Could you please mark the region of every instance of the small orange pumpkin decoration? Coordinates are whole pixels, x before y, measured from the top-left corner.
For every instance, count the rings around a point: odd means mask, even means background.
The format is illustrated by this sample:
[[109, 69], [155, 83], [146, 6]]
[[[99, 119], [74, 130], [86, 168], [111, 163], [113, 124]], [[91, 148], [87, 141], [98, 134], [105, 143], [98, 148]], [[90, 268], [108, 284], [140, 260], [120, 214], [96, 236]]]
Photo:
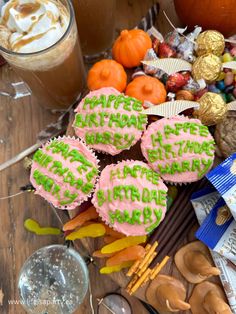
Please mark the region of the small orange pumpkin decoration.
[[196, 25], [202, 26], [204, 30], [210, 29], [217, 30], [227, 36], [235, 34], [236, 30], [236, 21], [235, 17], [236, 13], [236, 5], [235, 0], [174, 0], [175, 7], [177, 14], [182, 22], [189, 27], [192, 28]]
[[147, 33], [142, 30], [136, 29], [130, 30], [122, 30], [120, 35], [114, 43], [112, 50], [112, 54], [114, 59], [125, 67], [130, 68], [135, 67], [140, 65], [145, 55], [146, 51], [152, 47], [152, 43], [151, 39]]
[[165, 102], [167, 93], [163, 83], [161, 82], [156, 78], [148, 76], [137, 76], [132, 82], [128, 84], [126, 89], [125, 94], [138, 99], [142, 101], [148, 101], [155, 105]]
[[113, 87], [116, 89], [121, 92], [125, 90], [127, 83], [127, 76], [125, 71], [122, 65], [113, 60], [108, 59], [104, 59], [94, 64], [90, 70], [89, 70], [87, 78], [87, 85], [90, 90], [94, 90], [99, 89], [103, 87]]

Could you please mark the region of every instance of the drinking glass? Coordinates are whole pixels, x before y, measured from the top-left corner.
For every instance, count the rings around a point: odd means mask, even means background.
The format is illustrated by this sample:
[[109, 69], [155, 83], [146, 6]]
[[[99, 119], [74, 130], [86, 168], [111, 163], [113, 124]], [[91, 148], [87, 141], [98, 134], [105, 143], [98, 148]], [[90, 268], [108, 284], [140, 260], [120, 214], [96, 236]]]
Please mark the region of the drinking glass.
[[63, 245], [50, 245], [40, 249], [27, 259], [20, 272], [18, 283], [20, 302], [28, 313], [33, 314], [44, 314], [48, 313], [53, 314], [70, 314], [74, 312], [83, 301], [88, 289], [89, 277], [87, 267], [81, 255], [76, 251]]
[[66, 0], [58, 0], [66, 7], [69, 13], [69, 23], [66, 31], [62, 37], [53, 45], [45, 49], [38, 52], [28, 53], [22, 53], [14, 52], [4, 48], [0, 44], [0, 53], [10, 65], [20, 76], [30, 89], [34, 97], [36, 97], [38, 103], [48, 109], [65, 110], [76, 101], [85, 84], [85, 72], [81, 50], [79, 42], [73, 7], [71, 2]]
[[98, 59], [102, 57], [107, 50], [111, 47], [114, 37], [115, 27], [115, 16], [116, 0], [72, 0], [74, 7], [77, 24], [81, 45], [82, 51], [86, 61], [93, 61]]

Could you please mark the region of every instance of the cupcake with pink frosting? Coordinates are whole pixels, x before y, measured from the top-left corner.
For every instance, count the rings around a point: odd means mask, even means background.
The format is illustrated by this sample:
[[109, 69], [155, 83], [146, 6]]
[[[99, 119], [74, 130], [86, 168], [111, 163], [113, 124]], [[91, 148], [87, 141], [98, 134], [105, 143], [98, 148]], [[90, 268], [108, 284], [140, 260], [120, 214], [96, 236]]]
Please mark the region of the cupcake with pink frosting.
[[102, 171], [96, 186], [92, 201], [97, 211], [104, 222], [118, 231], [126, 235], [144, 235], [149, 233], [157, 227], [164, 218], [166, 212], [167, 196], [167, 188], [158, 174], [151, 169], [146, 163], [139, 161], [123, 161], [117, 164], [112, 164], [105, 167]]
[[81, 140], [69, 137], [58, 137], [45, 144], [42, 148], [37, 150], [33, 157], [33, 161], [31, 171], [30, 180], [35, 189], [35, 194], [38, 194], [44, 198], [55, 207], [63, 209], [73, 209], [79, 205], [90, 196], [94, 189], [98, 174], [98, 161], [95, 155]]
[[171, 118], [165, 118], [158, 120], [150, 125], [144, 133], [141, 142], [141, 149], [144, 156], [151, 168], [158, 173], [159, 173], [163, 180], [175, 184], [188, 183], [200, 180], [211, 169], [214, 160], [215, 146], [214, 140], [207, 127], [202, 124], [200, 120], [196, 119], [189, 119], [188, 117], [180, 116], [176, 116]]
[[132, 97], [126, 96], [110, 86], [109, 88], [102, 88], [91, 92], [80, 102], [75, 110], [76, 114], [73, 125], [76, 135], [80, 138], [90, 147], [100, 152], [112, 155], [116, 155], [123, 151], [128, 149], [137, 143], [146, 127], [147, 121], [147, 116], [141, 112], [143, 109], [142, 102]]

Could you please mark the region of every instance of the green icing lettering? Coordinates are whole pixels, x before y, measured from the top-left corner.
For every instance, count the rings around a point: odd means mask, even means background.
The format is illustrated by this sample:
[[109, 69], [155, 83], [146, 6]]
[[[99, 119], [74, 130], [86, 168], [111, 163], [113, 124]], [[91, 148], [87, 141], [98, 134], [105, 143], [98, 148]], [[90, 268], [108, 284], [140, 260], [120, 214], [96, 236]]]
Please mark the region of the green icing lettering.
[[208, 127], [203, 125], [199, 125], [199, 135], [205, 137], [206, 137], [210, 134], [209, 133]]
[[113, 196], [114, 200], [120, 199], [118, 200], [122, 201], [123, 199], [123, 197], [121, 193], [122, 187], [123, 186], [115, 186], [113, 189]]
[[175, 123], [175, 127], [176, 131], [175, 130], [175, 135], [179, 135], [180, 134], [180, 130], [184, 129], [183, 128], [183, 124], [181, 123]]
[[153, 230], [158, 226], [161, 220], [162, 216], [162, 209], [156, 210], [158, 209], [154, 209], [154, 212], [156, 219], [155, 223], [145, 229], [146, 231], [146, 232], [150, 233]]
[[193, 171], [193, 172], [197, 170], [199, 173], [201, 166], [201, 161], [198, 159], [193, 159], [192, 162], [192, 167], [191, 171]]
[[149, 189], [145, 188], [143, 188], [142, 197], [142, 202], [145, 203], [150, 203], [150, 193]]
[[72, 186], [74, 186], [76, 179], [75, 181], [75, 177], [74, 174], [70, 171], [66, 173], [66, 176], [65, 176], [63, 181], [66, 183], [68, 183]]
[[207, 171], [211, 168], [213, 161], [210, 159], [206, 159], [202, 158], [201, 161], [201, 162], [204, 167], [201, 172], [198, 173], [198, 176], [201, 177], [207, 172], [209, 172]]
[[141, 223], [140, 218], [142, 213], [141, 210], [136, 209], [132, 211], [132, 219], [131, 217], [132, 224], [135, 224], [136, 223], [140, 225], [142, 222]]
[[109, 95], [108, 97], [107, 106], [105, 107], [110, 108], [111, 108], [111, 104], [116, 98], [116, 96], [114, 95]]
[[175, 158], [176, 156], [175, 152], [172, 151], [172, 145], [170, 144], [164, 144], [163, 147], [165, 151], [165, 157], [166, 159], [170, 159], [171, 157]]
[[134, 203], [137, 199], [137, 201], [140, 201], [140, 194], [138, 188], [132, 185], [130, 188], [131, 188], [131, 199]]
[[34, 155], [33, 160], [37, 162], [37, 163], [43, 167], [47, 167], [51, 162], [53, 159], [52, 157], [42, 152], [42, 150], [38, 150]]
[[89, 194], [92, 190], [94, 185], [91, 183], [86, 183], [81, 189], [81, 191], [85, 194]]
[[147, 206], [147, 208], [146, 206], [143, 210], [143, 216], [144, 218], [143, 222], [144, 224], [151, 223], [153, 222], [152, 217], [152, 210], [151, 208]]
[[143, 110], [142, 101], [140, 101], [134, 98], [130, 97], [130, 98], [133, 102], [132, 108], [134, 111], [138, 111], [139, 112]]
[[178, 163], [180, 162], [174, 162], [172, 163], [171, 164], [171, 172], [169, 173], [174, 174], [177, 172], [180, 173], [182, 172], [182, 168], [180, 164]]
[[46, 150], [50, 150], [51, 148], [52, 153], [61, 153], [64, 158], [66, 159], [67, 157], [68, 151], [69, 153], [69, 147], [70, 149], [69, 145], [61, 141], [55, 140], [51, 142], [46, 148]]
[[179, 145], [178, 154], [178, 156], [182, 157], [183, 153], [183, 144], [186, 142], [183, 140], [180, 141], [176, 142], [175, 141], [174, 145]]
[[86, 178], [89, 183], [93, 178], [97, 176], [98, 172], [99, 171], [95, 168], [94, 167], [91, 171], [86, 174]]
[[67, 189], [64, 193], [64, 197], [66, 197], [66, 199], [62, 200], [58, 203], [60, 203], [60, 205], [65, 205], [73, 203], [76, 198], [77, 198], [78, 194], [76, 193], [70, 193], [69, 189], [68, 191]]
[[81, 189], [81, 188], [83, 185], [83, 180], [80, 178], [78, 179], [73, 182], [73, 187], [75, 184], [76, 188], [77, 189], [79, 189], [77, 190]]
[[147, 122], [147, 116], [144, 114], [139, 114], [138, 117], [137, 125], [137, 129], [143, 131], [145, 126]]
[[110, 116], [109, 123], [108, 121], [108, 125], [111, 129], [113, 127], [113, 123], [115, 123], [119, 124], [120, 120], [120, 113], [112, 113]]
[[184, 150], [184, 153], [189, 153], [187, 152], [192, 153], [193, 153], [194, 147], [195, 142], [191, 142], [190, 140], [187, 140]]
[[106, 118], [110, 115], [108, 113], [104, 112], [99, 112], [98, 114], [100, 118], [100, 123], [99, 124], [100, 126], [104, 126], [105, 124], [105, 118]]
[[40, 171], [36, 169], [37, 170], [34, 170], [33, 174], [33, 178], [34, 178], [37, 184], [43, 186], [44, 190], [48, 192], [50, 192], [54, 184], [54, 180], [45, 175], [43, 175]]
[[152, 146], [155, 147], [158, 145], [161, 146], [163, 146], [163, 137], [160, 131], [157, 131], [155, 136], [155, 134], [151, 134], [151, 136]]
[[95, 105], [94, 104], [96, 100], [96, 96], [91, 97], [93, 98], [86, 97], [84, 100], [83, 107], [83, 109], [87, 109], [87, 105], [89, 105], [89, 108], [92, 109], [93, 109]]
[[91, 167], [93, 166], [92, 163], [87, 160], [87, 158], [78, 151], [74, 149], [69, 152], [68, 157], [73, 157], [70, 160], [70, 162], [78, 161], [79, 162], [86, 166]]
[[171, 168], [169, 164], [167, 164], [164, 166], [163, 166], [159, 164], [158, 163], [158, 168], [160, 173], [163, 174], [170, 174], [171, 172]]
[[166, 139], [169, 139], [170, 135], [172, 134], [176, 135], [176, 130], [174, 129], [169, 125], [165, 125], [164, 128], [164, 132]]
[[121, 211], [117, 210], [115, 212], [115, 216], [118, 222], [122, 224], [123, 222], [124, 224], [124, 219], [122, 214]]
[[114, 146], [118, 147], [116, 148], [118, 149], [122, 149], [122, 150], [130, 147], [131, 145], [132, 147], [132, 144], [135, 138], [135, 136], [131, 134], [124, 134], [124, 143], [120, 143], [120, 136], [122, 139], [122, 135], [121, 135], [117, 133], [115, 133], [114, 136]]
[[95, 143], [95, 134], [93, 133], [86, 132], [85, 136], [85, 140], [88, 145], [94, 145]]
[[59, 193], [61, 189], [59, 185], [55, 185], [53, 189], [52, 194], [54, 196], [58, 199], [60, 200], [60, 194]]
[[64, 168], [62, 167], [62, 163], [59, 161], [53, 161], [53, 163], [50, 169], [48, 170], [50, 171], [54, 173], [55, 174], [59, 174], [57, 175], [62, 176], [70, 169], [68, 168]]
[[190, 171], [190, 161], [186, 160], [184, 161], [182, 161], [182, 170], [183, 172], [187, 172]]
[[163, 152], [162, 148], [159, 148], [155, 149], [147, 149], [148, 159], [148, 161], [152, 163], [158, 160], [164, 160], [163, 156]]
[[114, 224], [116, 216], [116, 215], [113, 211], [109, 211], [108, 213], [109, 217], [109, 222], [112, 224]]
[[98, 206], [102, 206], [106, 200], [106, 198], [103, 190], [98, 190], [96, 195], [97, 197], [98, 202]]
[[195, 135], [197, 135], [197, 133], [196, 133], [198, 130], [199, 125], [198, 125], [195, 123], [191, 123], [190, 126], [190, 134]]

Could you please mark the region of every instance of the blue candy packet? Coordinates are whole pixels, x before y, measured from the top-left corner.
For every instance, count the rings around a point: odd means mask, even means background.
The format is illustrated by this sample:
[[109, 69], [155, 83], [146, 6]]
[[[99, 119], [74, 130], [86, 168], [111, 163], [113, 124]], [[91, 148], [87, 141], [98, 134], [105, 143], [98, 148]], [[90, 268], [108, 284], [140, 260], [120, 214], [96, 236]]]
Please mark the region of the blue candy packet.
[[223, 198], [228, 206], [235, 220], [236, 218], [236, 153], [234, 153], [223, 162], [206, 175], [207, 179], [210, 181], [220, 194]]
[[209, 248], [227, 258], [236, 265], [236, 222], [231, 214], [231, 213], [223, 198], [220, 198], [205, 219], [200, 227], [197, 231], [195, 236], [209, 247]]

